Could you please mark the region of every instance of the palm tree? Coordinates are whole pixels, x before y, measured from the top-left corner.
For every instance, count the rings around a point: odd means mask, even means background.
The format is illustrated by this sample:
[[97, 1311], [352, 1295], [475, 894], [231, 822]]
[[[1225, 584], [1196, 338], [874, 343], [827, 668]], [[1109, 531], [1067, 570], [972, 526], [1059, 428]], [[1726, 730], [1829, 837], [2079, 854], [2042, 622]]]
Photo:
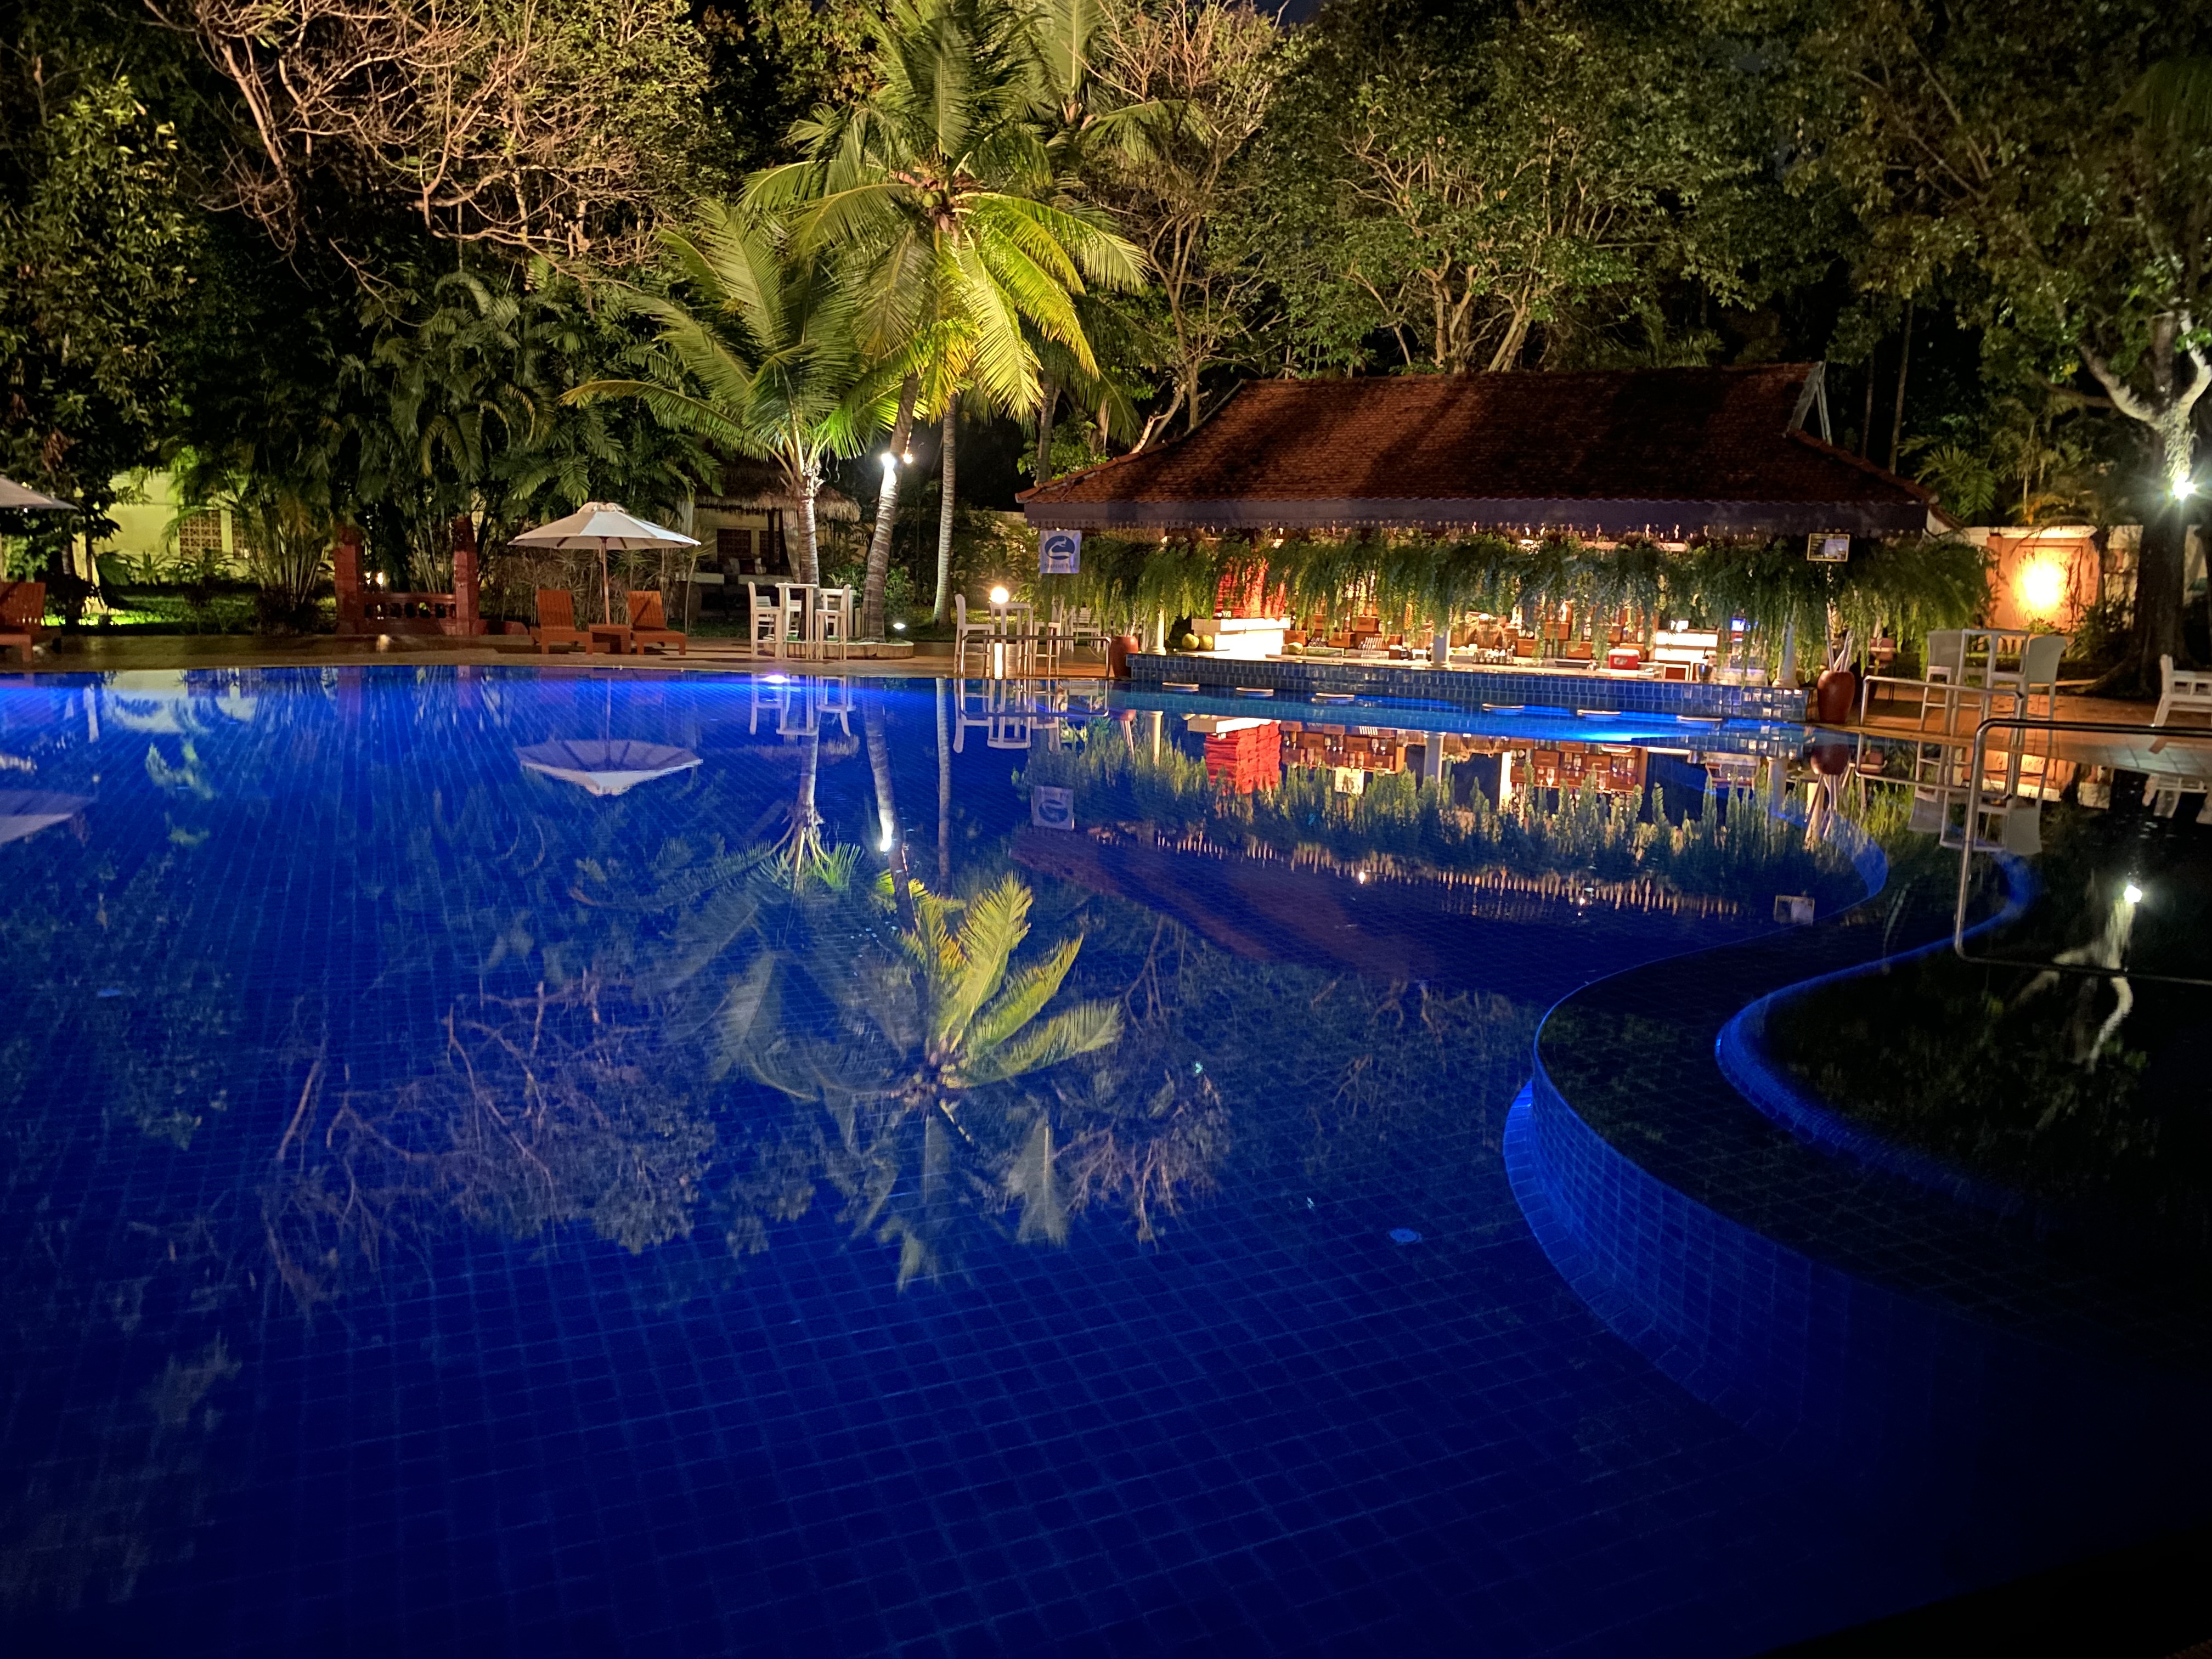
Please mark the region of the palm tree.
[[[1021, 1237], [1064, 1238], [1067, 1212], [1056, 1175], [1050, 1113], [999, 1086], [1115, 1042], [1122, 1029], [1118, 1001], [1086, 1001], [1041, 1018], [1079, 955], [1081, 936], [1064, 940], [1040, 962], [1014, 970], [1012, 958], [1028, 933], [1031, 891], [1012, 876], [965, 906], [915, 887], [915, 925], [901, 933], [898, 957], [865, 956], [858, 967], [843, 941], [817, 934], [823, 956], [799, 1000], [810, 1009], [826, 996], [839, 1012], [832, 1028], [813, 1016], [799, 1025], [781, 1019], [778, 953], [763, 952], [723, 1004], [720, 1061], [799, 1101], [825, 1106], [839, 1131], [843, 1184], [854, 1194], [856, 1224], [901, 1246], [900, 1284], [935, 1267], [963, 1177], [1023, 1207]], [[919, 1151], [921, 1181], [900, 1178], [911, 1151]], [[965, 908], [957, 934], [947, 917]]]
[[827, 458], [856, 454], [889, 413], [886, 375], [863, 355], [853, 301], [823, 261], [795, 252], [779, 228], [724, 204], [708, 204], [693, 228], [663, 232], [673, 292], [665, 296], [626, 287], [619, 303], [659, 321], [669, 371], [665, 380], [590, 380], [565, 394], [572, 403], [612, 397], [635, 397], [668, 423], [778, 465], [797, 507], [800, 529], [794, 574], [803, 582], [820, 580], [815, 504]]
[[988, 0], [897, 0], [872, 65], [877, 91], [846, 107], [820, 109], [792, 129], [805, 159], [756, 173], [746, 188], [749, 204], [788, 217], [796, 248], [840, 258], [858, 306], [864, 344], [877, 361], [900, 365], [902, 380], [866, 569], [862, 631], [880, 636], [899, 458], [917, 410], [940, 413], [960, 388], [1009, 413], [1027, 414], [1039, 401], [1037, 355], [1025, 330], [1066, 346], [1088, 373], [1097, 368], [1074, 302], [1088, 288], [1133, 289], [1142, 281], [1144, 257], [1096, 211], [1062, 193], [1039, 113], [1035, 58], [1024, 14]]

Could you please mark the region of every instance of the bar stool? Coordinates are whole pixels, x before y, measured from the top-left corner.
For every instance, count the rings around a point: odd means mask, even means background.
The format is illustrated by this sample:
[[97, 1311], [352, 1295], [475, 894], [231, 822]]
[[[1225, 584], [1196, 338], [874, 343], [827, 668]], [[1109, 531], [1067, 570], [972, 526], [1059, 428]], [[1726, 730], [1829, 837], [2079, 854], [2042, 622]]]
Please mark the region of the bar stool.
[[779, 658], [783, 655], [781, 634], [782, 608], [780, 596], [773, 585], [761, 582], [747, 583], [750, 597], [750, 618], [749, 630], [749, 653], [757, 659], [763, 654], [763, 647], [767, 647], [766, 654]]
[[814, 615], [813, 640], [817, 656], [826, 661], [833, 646], [839, 659], [848, 660], [854, 592], [850, 587], [825, 587], [819, 590]]

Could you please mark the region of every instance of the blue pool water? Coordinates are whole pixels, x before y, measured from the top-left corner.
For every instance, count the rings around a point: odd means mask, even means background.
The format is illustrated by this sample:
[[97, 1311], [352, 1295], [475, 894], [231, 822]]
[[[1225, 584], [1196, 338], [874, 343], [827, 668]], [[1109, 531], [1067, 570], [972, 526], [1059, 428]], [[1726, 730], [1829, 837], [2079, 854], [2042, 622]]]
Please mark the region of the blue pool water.
[[[0, 953], [8, 1388], [0, 1427], [0, 1635], [11, 1652], [623, 1654], [1751, 1653], [1942, 1594], [1946, 1565], [1701, 1403], [1606, 1328], [1551, 1266], [1514, 1203], [1500, 1140], [1545, 1006], [1598, 973], [1764, 929], [1776, 890], [1857, 897], [1847, 862], [1798, 853], [1680, 853], [1669, 885], [1621, 827], [1521, 818], [1541, 767], [1609, 770], [1619, 799], [1718, 818], [1733, 736], [1607, 732], [1563, 761], [1556, 733], [1310, 727], [1060, 696], [1016, 709], [984, 688], [473, 671], [335, 671], [63, 679], [0, 686]], [[902, 856], [917, 915], [1020, 881], [1033, 896], [1015, 973], [1080, 937], [1066, 981], [1024, 1030], [1089, 1005], [1101, 1045], [1000, 1082], [899, 1038], [921, 994], [881, 873]], [[951, 1110], [899, 1093], [926, 1073]]]

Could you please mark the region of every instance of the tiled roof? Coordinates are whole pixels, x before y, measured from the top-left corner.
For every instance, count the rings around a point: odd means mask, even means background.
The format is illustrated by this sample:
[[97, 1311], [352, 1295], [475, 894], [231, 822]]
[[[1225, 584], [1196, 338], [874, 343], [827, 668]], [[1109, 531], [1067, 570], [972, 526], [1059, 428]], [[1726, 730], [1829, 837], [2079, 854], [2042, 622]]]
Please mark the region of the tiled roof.
[[1254, 528], [1341, 526], [1543, 526], [1604, 532], [1850, 530], [1863, 534], [1926, 529], [1931, 500], [1923, 489], [1803, 432], [1819, 366], [1796, 364], [1742, 368], [1259, 381], [1243, 385], [1194, 434], [1030, 489], [1022, 498], [1030, 524], [1041, 527]]

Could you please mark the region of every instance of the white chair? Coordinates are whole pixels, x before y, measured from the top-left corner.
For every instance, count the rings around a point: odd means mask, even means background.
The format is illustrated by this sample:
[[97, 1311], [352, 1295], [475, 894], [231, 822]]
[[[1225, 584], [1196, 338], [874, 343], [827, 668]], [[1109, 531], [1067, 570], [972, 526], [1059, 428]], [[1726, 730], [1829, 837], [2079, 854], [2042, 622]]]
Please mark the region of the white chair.
[[[1924, 730], [1933, 691], [1938, 687], [1956, 687], [1963, 684], [1966, 674], [1966, 631], [1961, 629], [1931, 630], [1926, 638], [1922, 678], [1923, 690], [1918, 726]], [[1943, 731], [1950, 731], [1958, 701], [1948, 689], [1935, 704], [1943, 715]]]
[[817, 656], [827, 661], [833, 648], [840, 659], [849, 659], [854, 592], [850, 587], [826, 587], [820, 590], [814, 615], [813, 641]]
[[813, 598], [818, 590], [814, 584], [787, 582], [777, 584], [782, 624], [779, 637], [779, 653], [789, 657], [806, 656], [814, 653]]
[[[2171, 715], [2176, 713], [2202, 713], [2212, 717], [2212, 673], [2177, 670], [2170, 655], [2160, 656], [2161, 696], [2151, 723], [2154, 726], [2166, 726]], [[2169, 739], [2160, 736], [2149, 745], [2152, 752], [2159, 752]]]
[[858, 712], [849, 677], [842, 675], [823, 677], [813, 684], [813, 702], [817, 722], [836, 719], [844, 737], [852, 735], [849, 717]]
[[1992, 668], [1987, 675], [1987, 684], [1992, 690], [2009, 688], [2016, 692], [2020, 699], [2019, 712], [2024, 716], [2032, 714], [2033, 696], [2039, 688], [2045, 699], [2046, 710], [2056, 718], [2056, 686], [2059, 666], [2069, 641], [2066, 635], [2050, 634], [2036, 635], [2024, 645], [2016, 667], [2002, 670]]
[[965, 594], [955, 594], [956, 651], [955, 676], [965, 675], [966, 670], [966, 653], [973, 640], [983, 653], [985, 672], [989, 669], [988, 642], [994, 630], [989, 622], [969, 622]]
[[967, 731], [973, 728], [990, 729], [994, 716], [991, 691], [992, 682], [987, 679], [972, 682], [962, 678], [956, 684], [953, 749], [956, 753], [964, 752], [964, 738]]
[[757, 582], [748, 584], [750, 595], [750, 619], [748, 649], [756, 659], [764, 654], [780, 658], [783, 655], [781, 624], [782, 614], [780, 598], [775, 586]]

